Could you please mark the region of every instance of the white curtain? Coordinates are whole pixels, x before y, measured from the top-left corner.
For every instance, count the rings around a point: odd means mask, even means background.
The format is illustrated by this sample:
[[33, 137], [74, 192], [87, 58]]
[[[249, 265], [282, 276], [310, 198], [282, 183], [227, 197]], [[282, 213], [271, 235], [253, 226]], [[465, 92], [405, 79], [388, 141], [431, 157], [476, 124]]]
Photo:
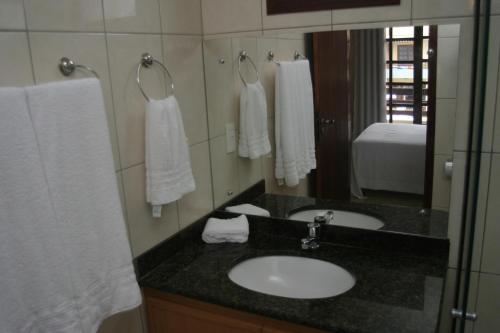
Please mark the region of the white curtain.
[[352, 136], [353, 140], [366, 128], [372, 124], [378, 122], [386, 122], [386, 102], [385, 98], [386, 94], [385, 81], [385, 53], [384, 49], [385, 43], [384, 29], [373, 29], [369, 30], [361, 30], [351, 31], [351, 35], [353, 68], [353, 111]]

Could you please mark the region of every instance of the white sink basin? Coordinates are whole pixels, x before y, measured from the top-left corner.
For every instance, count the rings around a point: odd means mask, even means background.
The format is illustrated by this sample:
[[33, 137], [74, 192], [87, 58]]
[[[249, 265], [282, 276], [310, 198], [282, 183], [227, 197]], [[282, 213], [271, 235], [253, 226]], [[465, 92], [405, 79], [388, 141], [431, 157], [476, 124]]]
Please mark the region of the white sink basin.
[[271, 295], [300, 299], [312, 299], [332, 297], [346, 292], [355, 285], [355, 278], [346, 270], [338, 266], [325, 261], [307, 258], [290, 256], [268, 256], [253, 258], [242, 262], [235, 266], [228, 274], [229, 278], [235, 283], [247, 289]]
[[312, 210], [306, 210], [298, 212], [289, 216], [289, 219], [294, 220], [308, 222], [313, 222], [315, 217], [319, 215], [323, 215], [329, 211], [334, 211], [334, 216], [333, 225], [343, 226], [348, 227], [365, 229], [376, 230], [381, 228], [385, 225], [382, 221], [374, 217], [359, 213], [352, 212], [348, 211], [334, 210], [319, 210], [316, 209]]

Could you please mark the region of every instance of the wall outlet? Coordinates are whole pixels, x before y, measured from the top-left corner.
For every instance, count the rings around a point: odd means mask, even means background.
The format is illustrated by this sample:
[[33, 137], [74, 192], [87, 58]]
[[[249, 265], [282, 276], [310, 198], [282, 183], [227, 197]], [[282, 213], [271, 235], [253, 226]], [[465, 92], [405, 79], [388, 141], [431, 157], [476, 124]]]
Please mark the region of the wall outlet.
[[234, 123], [227, 123], [226, 125], [225, 123], [226, 135], [226, 153], [228, 154], [236, 151], [236, 131]]

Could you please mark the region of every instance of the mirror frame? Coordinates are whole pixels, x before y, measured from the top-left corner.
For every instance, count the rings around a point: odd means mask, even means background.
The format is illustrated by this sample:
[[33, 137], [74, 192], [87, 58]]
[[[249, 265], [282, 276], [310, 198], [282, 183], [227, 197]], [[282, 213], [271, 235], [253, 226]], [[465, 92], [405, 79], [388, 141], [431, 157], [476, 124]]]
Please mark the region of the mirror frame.
[[272, 15], [290, 13], [305, 12], [325, 10], [338, 9], [355, 8], [366, 7], [381, 6], [400, 5], [401, 0], [267, 0], [267, 15]]

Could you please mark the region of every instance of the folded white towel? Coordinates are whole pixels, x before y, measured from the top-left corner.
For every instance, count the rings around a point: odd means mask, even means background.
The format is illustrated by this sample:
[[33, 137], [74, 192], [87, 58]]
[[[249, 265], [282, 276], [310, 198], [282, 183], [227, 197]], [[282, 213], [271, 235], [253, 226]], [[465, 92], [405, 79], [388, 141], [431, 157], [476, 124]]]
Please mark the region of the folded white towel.
[[162, 100], [150, 100], [146, 106], [146, 158], [147, 202], [151, 203], [153, 206], [166, 204], [179, 199], [185, 194], [195, 190], [195, 185], [190, 162], [189, 150], [178, 103], [174, 96], [170, 96]]
[[78, 320], [78, 309], [73, 297], [70, 276], [66, 264], [72, 260], [65, 251], [64, 238], [60, 236], [60, 226], [55, 216], [44, 175], [36, 140], [29, 114], [24, 88], [0, 88], [0, 270], [0, 289], [2, 293], [0, 300], [0, 331], [8, 333], [43, 332], [81, 332]]
[[276, 80], [275, 115], [276, 159], [275, 175], [280, 185], [285, 182], [287, 186], [296, 186], [311, 170], [316, 168], [314, 129], [314, 116], [313, 93], [309, 65], [307, 60], [288, 62], [281, 62], [278, 67]]
[[244, 243], [248, 240], [249, 230], [248, 220], [244, 214], [240, 216], [232, 219], [225, 219], [209, 218], [202, 234], [202, 239], [207, 243], [221, 243], [225, 242]]
[[[68, 302], [75, 302], [78, 313], [79, 328], [70, 332], [96, 332], [102, 320], [115, 313], [136, 307], [142, 302], [132, 263], [132, 258], [119, 197], [107, 123], [100, 83], [95, 79], [86, 79], [52, 83], [26, 88], [31, 116], [39, 147], [41, 161], [56, 218], [59, 223], [58, 229], [51, 230], [55, 238], [63, 241], [66, 268], [65, 272], [57, 271], [52, 274], [69, 273], [74, 294], [66, 295]], [[42, 286], [48, 281], [42, 278], [38, 283]], [[56, 328], [51, 328], [51, 332], [61, 332]]]
[[260, 81], [253, 83], [249, 83], [243, 86], [240, 97], [240, 116], [239, 139], [239, 144], [238, 148], [239, 156], [254, 159], [269, 153], [271, 149], [268, 136], [267, 113], [267, 107], [265, 91]]
[[251, 204], [240, 204], [242, 205], [230, 206], [226, 207], [225, 210], [231, 212], [235, 213], [253, 215], [270, 217], [270, 213], [269, 211]]

